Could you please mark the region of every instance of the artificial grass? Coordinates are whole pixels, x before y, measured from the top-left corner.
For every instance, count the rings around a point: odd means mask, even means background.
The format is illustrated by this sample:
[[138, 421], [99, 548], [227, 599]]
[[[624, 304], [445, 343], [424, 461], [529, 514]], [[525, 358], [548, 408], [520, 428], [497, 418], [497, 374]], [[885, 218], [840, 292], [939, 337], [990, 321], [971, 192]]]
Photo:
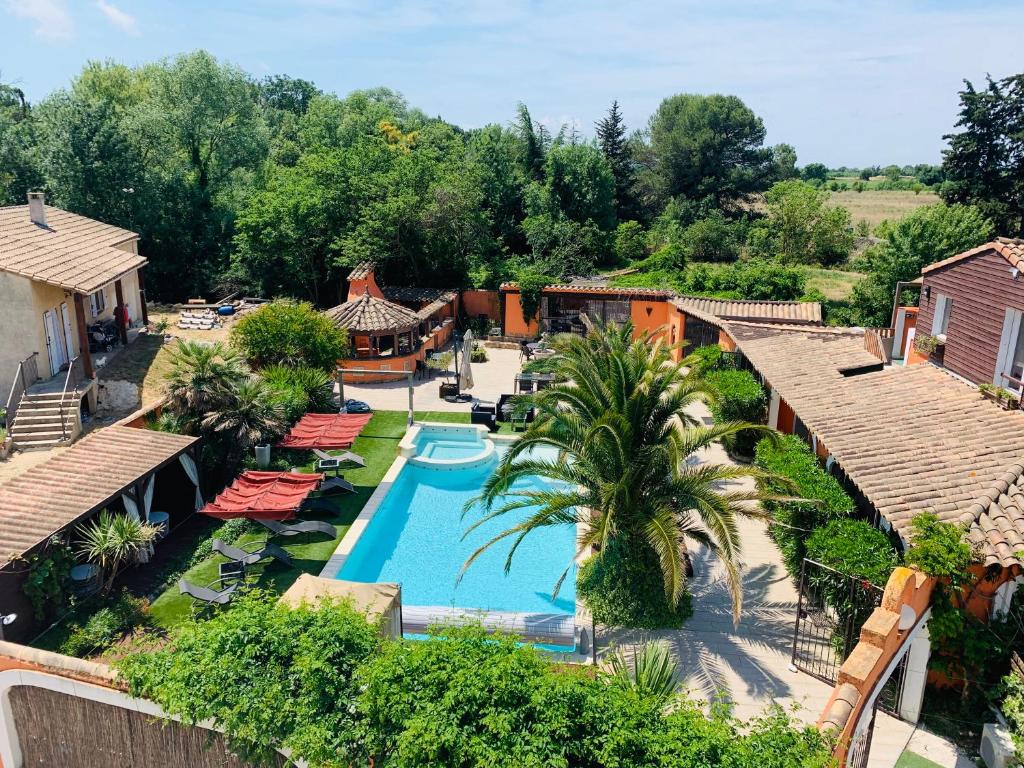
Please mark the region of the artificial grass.
[[[328, 539], [321, 535], [307, 535], [278, 541], [293, 557], [293, 567], [288, 567], [274, 560], [260, 567], [256, 583], [258, 587], [282, 594], [303, 572], [318, 574], [397, 456], [397, 445], [407, 429], [407, 411], [376, 411], [351, 449], [365, 459], [366, 467], [345, 471], [345, 476], [356, 488], [356, 493], [339, 495], [331, 502], [336, 510], [331, 514], [318, 513], [315, 517], [334, 525], [337, 531], [334, 538]], [[176, 583], [169, 586], [151, 605], [151, 614], [154, 624], [169, 630], [190, 616], [192, 599], [181, 594]], [[187, 571], [182, 577], [192, 583], [205, 586], [218, 579], [219, 565], [227, 559], [215, 554]], [[413, 417], [418, 421], [439, 421], [457, 423], [470, 423], [470, 413], [456, 412], [416, 411]], [[265, 538], [261, 532], [244, 534], [235, 545], [242, 547]], [[305, 472], [313, 471], [314, 460], [311, 453], [307, 453], [308, 463], [300, 469]]]
[[893, 768], [942, 768], [940, 765], [928, 759], [908, 751], [904, 751], [900, 756]]

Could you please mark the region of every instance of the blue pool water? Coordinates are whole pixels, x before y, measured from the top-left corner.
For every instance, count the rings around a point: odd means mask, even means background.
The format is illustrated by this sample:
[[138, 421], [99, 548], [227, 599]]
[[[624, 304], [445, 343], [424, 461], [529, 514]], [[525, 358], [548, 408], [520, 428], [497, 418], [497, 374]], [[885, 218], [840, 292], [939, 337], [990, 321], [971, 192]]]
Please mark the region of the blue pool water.
[[483, 441], [476, 432], [436, 429], [426, 427], [421, 429], [415, 442], [417, 456], [438, 460], [445, 460], [464, 459], [479, 455], [484, 451], [485, 446]]
[[[455, 469], [405, 465], [337, 576], [341, 579], [364, 582], [400, 582], [404, 605], [440, 606], [514, 612], [575, 614], [575, 566], [563, 583], [556, 599], [550, 594], [560, 575], [572, 561], [575, 550], [575, 532], [571, 526], [553, 527], [532, 532], [518, 549], [508, 576], [503, 569], [510, 544], [499, 541], [475, 561], [458, 585], [455, 581], [464, 562], [478, 546], [527, 516], [531, 510], [517, 511], [488, 522], [463, 538], [466, 528], [482, 516], [479, 507], [461, 516], [465, 502], [476, 495], [497, 462], [497, 456], [483, 466]], [[480, 438], [466, 439], [458, 433], [421, 434], [416, 453], [437, 458], [463, 458], [477, 455], [485, 448]], [[532, 478], [517, 484], [514, 490], [551, 487], [551, 483], [541, 478]]]

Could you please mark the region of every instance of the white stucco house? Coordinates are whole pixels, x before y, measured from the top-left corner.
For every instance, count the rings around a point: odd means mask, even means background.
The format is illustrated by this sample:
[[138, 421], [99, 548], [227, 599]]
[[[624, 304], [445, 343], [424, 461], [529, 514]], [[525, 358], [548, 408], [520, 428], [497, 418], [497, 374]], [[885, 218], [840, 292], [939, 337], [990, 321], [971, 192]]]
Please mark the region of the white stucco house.
[[[89, 347], [88, 326], [127, 314], [127, 325], [117, 323], [122, 342], [127, 342], [127, 328], [147, 322], [143, 268], [147, 262], [138, 252], [139, 234], [46, 205], [42, 193], [28, 193], [28, 205], [0, 207], [0, 407], [6, 406], [9, 431], [21, 447], [42, 447], [69, 440], [66, 420], [72, 410], [64, 401], [92, 396], [95, 373]], [[69, 378], [72, 388], [64, 391]]]

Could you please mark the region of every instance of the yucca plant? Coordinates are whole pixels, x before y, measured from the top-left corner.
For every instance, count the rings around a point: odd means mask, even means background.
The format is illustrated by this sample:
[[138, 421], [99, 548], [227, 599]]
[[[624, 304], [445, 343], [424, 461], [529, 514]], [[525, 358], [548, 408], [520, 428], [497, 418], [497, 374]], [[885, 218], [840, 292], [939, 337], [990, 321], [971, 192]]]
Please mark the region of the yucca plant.
[[678, 688], [676, 662], [667, 644], [663, 642], [645, 642], [627, 654], [621, 648], [611, 655], [609, 662], [614, 679], [618, 683], [633, 689], [642, 697], [652, 699], [665, 709], [672, 701]]
[[99, 567], [104, 575], [103, 584], [103, 593], [109, 592], [119, 569], [124, 565], [135, 561], [140, 554], [151, 546], [159, 531], [157, 527], [142, 522], [126, 514], [114, 514], [104, 508], [93, 522], [85, 524], [78, 529], [79, 543], [77, 549], [78, 554]]
[[[769, 434], [769, 429], [738, 421], [704, 426], [687, 410], [695, 401], [713, 396], [700, 377], [687, 372], [690, 361], [673, 362], [667, 347], [654, 335], [642, 332], [634, 341], [632, 325], [595, 327], [585, 338], [564, 336], [554, 340], [558, 375], [565, 380], [529, 397], [538, 414], [521, 439], [515, 442], [466, 511], [481, 502], [486, 512], [469, 530], [497, 517], [529, 510], [525, 518], [479, 547], [466, 562], [463, 571], [486, 549], [506, 539], [513, 541], [504, 567], [509, 571], [516, 549], [531, 532], [552, 525], [580, 526], [580, 552], [600, 557], [613, 541], [647, 549], [656, 555], [668, 604], [674, 610], [686, 591], [686, 542], [703, 544], [723, 562], [737, 620], [742, 602], [737, 517], [762, 514], [755, 503], [766, 496], [757, 490], [727, 490], [724, 485], [745, 478], [764, 478], [766, 473], [753, 467], [687, 463], [688, 457], [745, 428]], [[516, 480], [536, 475], [555, 481], [553, 489], [517, 490]], [[532, 453], [536, 449], [557, 449], [558, 458]]]

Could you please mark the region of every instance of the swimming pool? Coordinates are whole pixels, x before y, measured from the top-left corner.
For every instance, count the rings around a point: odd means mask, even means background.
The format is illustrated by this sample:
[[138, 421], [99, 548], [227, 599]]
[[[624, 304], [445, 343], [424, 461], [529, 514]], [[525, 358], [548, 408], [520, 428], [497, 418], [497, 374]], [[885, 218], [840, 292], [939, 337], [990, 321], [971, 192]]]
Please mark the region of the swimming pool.
[[[335, 575], [340, 579], [362, 582], [395, 582], [401, 584], [403, 612], [412, 617], [422, 606], [439, 621], [473, 612], [508, 614], [517, 625], [571, 621], [576, 612], [575, 565], [554, 597], [552, 589], [575, 554], [575, 530], [569, 526], [550, 527], [529, 534], [517, 551], [508, 575], [503, 571], [510, 544], [501, 541], [485, 551], [457, 581], [465, 560], [482, 544], [530, 514], [534, 509], [521, 510], [487, 522], [465, 536], [466, 529], [484, 515], [478, 504], [463, 516], [465, 502], [476, 496], [508, 446], [508, 442], [494, 442], [474, 427], [422, 427], [406, 442], [399, 471]], [[517, 483], [513, 491], [550, 488], [555, 485], [542, 477], [531, 477]], [[429, 460], [418, 464], [417, 457]]]

